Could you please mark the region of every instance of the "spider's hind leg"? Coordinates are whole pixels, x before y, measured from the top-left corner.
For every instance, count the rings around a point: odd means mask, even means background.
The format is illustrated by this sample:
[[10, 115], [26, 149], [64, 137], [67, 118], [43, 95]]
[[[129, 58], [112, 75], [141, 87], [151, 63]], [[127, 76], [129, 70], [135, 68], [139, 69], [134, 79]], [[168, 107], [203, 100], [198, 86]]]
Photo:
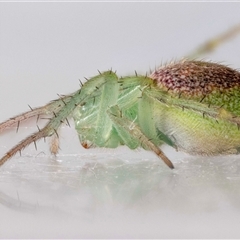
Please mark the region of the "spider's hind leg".
[[213, 51], [223, 43], [227, 41], [236, 35], [240, 33], [240, 24], [237, 25], [231, 28], [219, 35], [211, 39], [210, 39], [206, 42], [193, 51], [184, 57], [187, 59], [192, 60], [193, 60], [201, 57], [212, 52]]

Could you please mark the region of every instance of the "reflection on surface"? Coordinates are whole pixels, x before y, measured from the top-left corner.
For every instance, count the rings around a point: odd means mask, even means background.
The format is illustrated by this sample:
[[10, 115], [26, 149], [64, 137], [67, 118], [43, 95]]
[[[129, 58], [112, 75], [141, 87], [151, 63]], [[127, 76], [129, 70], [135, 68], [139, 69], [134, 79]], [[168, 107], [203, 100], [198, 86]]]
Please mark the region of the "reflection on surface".
[[[190, 218], [199, 214], [205, 214], [207, 220], [210, 215], [216, 217], [222, 211], [240, 211], [240, 177], [239, 173], [240, 169], [239, 156], [231, 156], [208, 158], [192, 157], [176, 153], [170, 158], [175, 160], [175, 170], [170, 170], [152, 154], [143, 150], [133, 152], [124, 147], [115, 150], [97, 149], [91, 150], [89, 154], [60, 156], [55, 160], [43, 154], [33, 157], [24, 156], [14, 159], [0, 170], [0, 197], [1, 209], [8, 209], [12, 212], [20, 212], [24, 215], [29, 213], [35, 216], [44, 216], [49, 219], [49, 215], [56, 216], [75, 218], [82, 224], [90, 224], [97, 225], [104, 221], [111, 225], [115, 221], [125, 222], [125, 216], [133, 224], [146, 221], [145, 217], [156, 220], [155, 224], [166, 224], [170, 227], [172, 223], [171, 217], [176, 220], [180, 216], [187, 216], [186, 223], [191, 224]], [[154, 235], [145, 236], [159, 237], [155, 231]], [[93, 236], [89, 230], [89, 235], [83, 236]], [[169, 154], [173, 153], [168, 148]], [[7, 220], [9, 215], [5, 215]]]
[[[84, 155], [80, 156], [60, 156], [57, 160], [49, 158], [43, 155], [37, 156], [29, 161], [29, 157], [22, 157], [20, 162], [16, 159], [5, 167], [1, 169], [0, 184], [2, 194], [7, 194], [9, 190], [8, 186], [17, 188], [18, 196], [14, 193], [18, 203], [25, 193], [24, 189], [27, 189], [29, 195], [39, 194], [58, 199], [71, 197], [77, 194], [75, 199], [76, 205], [80, 199], [81, 194], [88, 198], [100, 207], [105, 204], [110, 205], [120, 204], [125, 207], [136, 207], [144, 202], [146, 210], [156, 207], [160, 208], [173, 207], [179, 210], [191, 210], [191, 208], [197, 210], [210, 209], [216, 209], [223, 200], [228, 202], [229, 204], [239, 206], [238, 201], [240, 177], [239, 173], [240, 169], [237, 156], [227, 156], [219, 158], [207, 158], [187, 157], [184, 161], [175, 163], [176, 169], [170, 170], [150, 154], [151, 159], [149, 159], [148, 152], [142, 151], [138, 153], [144, 160], [136, 159], [137, 153], [132, 160], [127, 149], [122, 148], [125, 154], [120, 156], [123, 160], [114, 155], [110, 156], [106, 154], [106, 150], [98, 150], [97, 154]], [[37, 198], [35, 204], [42, 205]], [[4, 196], [1, 201], [4, 203]]]

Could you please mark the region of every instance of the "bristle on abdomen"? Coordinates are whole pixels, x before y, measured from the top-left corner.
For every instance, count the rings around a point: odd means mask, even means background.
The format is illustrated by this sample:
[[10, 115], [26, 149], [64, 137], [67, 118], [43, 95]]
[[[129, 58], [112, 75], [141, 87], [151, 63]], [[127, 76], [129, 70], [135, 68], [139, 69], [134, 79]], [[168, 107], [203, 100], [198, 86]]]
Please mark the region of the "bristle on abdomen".
[[237, 71], [223, 65], [213, 63], [198, 61], [182, 61], [170, 64], [159, 68], [151, 73], [150, 77], [154, 80], [161, 89], [174, 93], [179, 94], [183, 94], [190, 97], [199, 97], [204, 96], [213, 92], [217, 90], [223, 92], [232, 88], [239, 87], [240, 83], [240, 73]]

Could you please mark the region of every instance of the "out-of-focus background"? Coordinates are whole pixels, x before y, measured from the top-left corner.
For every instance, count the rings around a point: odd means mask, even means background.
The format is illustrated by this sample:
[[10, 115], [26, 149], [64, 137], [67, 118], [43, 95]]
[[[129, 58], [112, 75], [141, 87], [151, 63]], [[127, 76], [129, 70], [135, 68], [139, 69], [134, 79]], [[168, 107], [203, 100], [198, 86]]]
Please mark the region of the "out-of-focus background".
[[[0, 238], [95, 238], [99, 237], [138, 238], [239, 238], [240, 204], [240, 156], [209, 157], [195, 157], [182, 153], [177, 153], [169, 147], [162, 148], [175, 164], [176, 170], [170, 170], [151, 153], [141, 150], [132, 151], [124, 147], [116, 149], [100, 149], [86, 150], [81, 147], [72, 123], [72, 128], [64, 127], [61, 133], [61, 150], [56, 160], [50, 156], [47, 141], [38, 141], [37, 152], [33, 144], [24, 150], [21, 157], [17, 155], [0, 168]], [[96, 75], [98, 70], [107, 70], [111, 68], [121, 75], [134, 74], [134, 70], [143, 74], [162, 63], [181, 58], [209, 39], [240, 23], [240, 3], [60, 3], [0, 3], [0, 122], [29, 109], [27, 105], [40, 106], [57, 97], [57, 93], [62, 94], [70, 93], [79, 88], [79, 80]], [[201, 58], [226, 64], [234, 68], [240, 68], [240, 35], [219, 47], [214, 53]], [[15, 127], [0, 136], [0, 154], [2, 155], [16, 143], [36, 129], [35, 121], [21, 125], [17, 133]]]

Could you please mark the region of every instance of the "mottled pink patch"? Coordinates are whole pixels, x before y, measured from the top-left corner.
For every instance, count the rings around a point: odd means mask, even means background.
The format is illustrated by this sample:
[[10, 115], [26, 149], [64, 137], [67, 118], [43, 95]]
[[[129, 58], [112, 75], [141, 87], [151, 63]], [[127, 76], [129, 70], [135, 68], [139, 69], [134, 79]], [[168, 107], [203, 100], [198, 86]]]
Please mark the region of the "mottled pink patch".
[[172, 63], [165, 66], [162, 66], [150, 74], [150, 78], [156, 81], [157, 84], [160, 88], [173, 93], [179, 94], [183, 94], [191, 96], [204, 96], [210, 93], [215, 90], [223, 91], [240, 85], [240, 73], [237, 71], [223, 65], [213, 63], [198, 61], [179, 61], [181, 62]]

